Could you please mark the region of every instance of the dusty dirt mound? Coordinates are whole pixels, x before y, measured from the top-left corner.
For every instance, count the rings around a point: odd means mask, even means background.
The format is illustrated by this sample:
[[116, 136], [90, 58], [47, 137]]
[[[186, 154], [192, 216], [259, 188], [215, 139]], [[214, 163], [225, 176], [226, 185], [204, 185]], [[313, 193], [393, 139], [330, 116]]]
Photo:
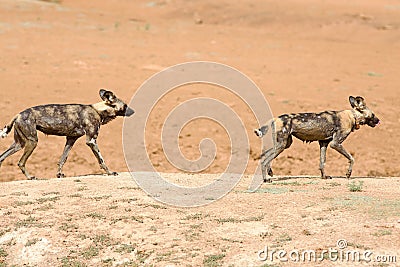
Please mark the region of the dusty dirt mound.
[[[260, 266], [266, 263], [258, 259], [257, 253], [267, 246], [271, 250], [314, 250], [318, 253], [325, 249], [337, 248], [336, 240], [345, 239], [348, 246], [345, 251], [354, 250], [361, 253], [367, 250], [373, 251], [372, 264], [377, 264], [375, 256], [400, 256], [400, 203], [398, 198], [400, 185], [400, 178], [380, 179], [357, 179], [350, 182], [344, 179], [328, 180], [300, 178], [265, 184], [255, 193], [247, 192], [250, 177], [245, 177], [235, 189], [222, 199], [204, 207], [190, 208], [171, 207], [155, 201], [139, 188], [129, 174], [125, 173], [117, 177], [93, 176], [45, 180], [2, 183], [0, 197], [0, 215], [2, 223], [0, 234], [0, 266], [220, 266]], [[179, 174], [164, 174], [168, 179], [196, 183], [200, 176]], [[331, 262], [327, 256], [321, 264], [325, 266], [336, 266], [337, 262]], [[207, 180], [217, 179], [219, 175], [208, 175]], [[277, 266], [281, 263], [276, 257], [272, 262]], [[314, 266], [316, 263], [304, 261], [306, 266]], [[339, 261], [339, 265], [348, 266], [349, 263]], [[357, 266], [358, 262], [351, 262], [350, 266]]]
[[[39, 144], [26, 166], [33, 175], [51, 180], [27, 181], [18, 168], [19, 153], [6, 159], [0, 169], [0, 181], [14, 181], [0, 183], [0, 266], [260, 266], [266, 263], [257, 260], [257, 252], [264, 248], [292, 250], [314, 249], [319, 253], [326, 249], [337, 248], [336, 240], [345, 239], [349, 250], [372, 251], [374, 256], [396, 256], [399, 262], [400, 213], [399, 192], [400, 155], [399, 144], [400, 120], [398, 114], [400, 76], [398, 70], [400, 59], [400, 6], [396, 0], [321, 1], [317, 0], [191, 1], [178, 0], [154, 1], [68, 1], [2, 0], [0, 4], [0, 129], [18, 112], [31, 106], [48, 103], [94, 103], [99, 101], [98, 88], [109, 88], [127, 102], [147, 78], [166, 67], [188, 61], [215, 61], [235, 67], [255, 81], [266, 97], [275, 115], [284, 113], [347, 109], [349, 95], [362, 95], [383, 123], [374, 130], [366, 126], [351, 135], [343, 145], [355, 157], [353, 176], [394, 176], [386, 179], [362, 179], [363, 185], [342, 179], [327, 181], [303, 178], [265, 185], [255, 193], [247, 193], [248, 177], [223, 199], [207, 206], [188, 209], [166, 206], [156, 202], [142, 191], [126, 173], [118, 177], [91, 176], [78, 177], [90, 173], [99, 173], [99, 166], [82, 138], [74, 147], [64, 168], [65, 175], [77, 178], [54, 179], [57, 163], [65, 142], [64, 138], [39, 134]], [[160, 132], [166, 114], [183, 101], [197, 97], [211, 97], [222, 101], [240, 115], [248, 132], [251, 147], [247, 173], [253, 173], [258, 164], [260, 141], [252, 132], [258, 125], [247, 106], [238, 97], [212, 86], [195, 85], [178, 89], [160, 100], [150, 117], [145, 142], [154, 165], [160, 173], [177, 171], [167, 160], [163, 152]], [[200, 120], [184, 128], [179, 140], [184, 155], [191, 160], [199, 156], [198, 143], [205, 138], [213, 138], [218, 148], [217, 158], [202, 175], [168, 174], [172, 180], [188, 182], [192, 179], [209, 181], [218, 178], [209, 173], [220, 173], [224, 171], [231, 155], [229, 139], [220, 126]], [[290, 150], [283, 153], [273, 164], [276, 175], [318, 175], [318, 144], [304, 145], [295, 140]], [[111, 171], [127, 171], [122, 146], [122, 119], [101, 128], [98, 144]], [[344, 175], [348, 160], [328, 149], [326, 172], [330, 175]], [[333, 263], [325, 257], [320, 266], [353, 266], [362, 264], [342, 262]], [[12, 143], [12, 135], [0, 141], [0, 152], [6, 150]], [[371, 266], [395, 265], [387, 259], [385, 263], [374, 261]], [[276, 259], [265, 266], [281, 266]], [[317, 263], [304, 263], [313, 267]]]
[[[66, 0], [62, 1], [6, 0], [0, 2], [0, 48], [3, 52], [0, 57], [0, 79], [2, 86], [0, 93], [0, 121], [3, 126], [16, 114], [28, 107], [46, 103], [81, 103], [90, 104], [99, 101], [98, 88], [110, 88], [120, 97], [128, 101], [139, 86], [148, 78], [165, 67], [188, 61], [199, 60], [215, 61], [235, 67], [254, 80], [264, 93], [275, 115], [296, 112], [345, 109], [349, 107], [348, 95], [362, 95], [383, 123], [376, 129], [364, 127], [349, 137], [344, 145], [355, 157], [354, 175], [397, 176], [400, 172], [398, 104], [400, 78], [398, 74], [400, 9], [397, 2], [391, 0], [322, 2], [318, 1], [249, 1], [245, 3], [228, 1], [91, 1]], [[159, 172], [177, 171], [165, 158], [160, 141], [160, 131], [165, 115], [184, 100], [196, 97], [210, 97], [221, 100], [232, 108], [243, 120], [249, 135], [251, 159], [246, 172], [252, 173], [258, 164], [260, 142], [252, 132], [258, 125], [247, 106], [238, 98], [219, 88], [199, 85], [178, 89], [161, 100], [150, 119], [146, 143], [151, 159]], [[224, 171], [231, 154], [229, 140], [220, 127], [200, 121], [187, 126], [180, 139], [182, 152], [190, 159], [198, 157], [198, 140], [211, 137], [218, 146], [218, 157], [205, 173], [219, 173]], [[304, 145], [296, 140], [291, 148], [277, 159], [274, 166], [276, 175], [318, 175], [318, 144]], [[39, 134], [39, 145], [28, 162], [27, 168], [38, 177], [54, 177], [57, 162], [66, 141], [62, 138]], [[124, 160], [121, 137], [122, 120], [116, 120], [100, 130], [99, 146], [111, 170], [127, 171]], [[65, 168], [66, 175], [73, 176], [99, 172], [98, 165], [82, 138], [74, 147]], [[0, 172], [0, 181], [25, 179], [17, 167], [20, 152], [3, 162]], [[343, 176], [347, 159], [328, 149], [327, 174]], [[0, 141], [0, 151], [6, 150], [13, 142], [11, 137]]]

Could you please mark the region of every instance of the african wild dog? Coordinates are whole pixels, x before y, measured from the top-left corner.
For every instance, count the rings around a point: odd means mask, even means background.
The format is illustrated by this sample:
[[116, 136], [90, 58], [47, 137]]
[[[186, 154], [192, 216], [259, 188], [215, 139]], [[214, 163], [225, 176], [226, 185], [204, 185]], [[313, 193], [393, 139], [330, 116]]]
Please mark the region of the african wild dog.
[[111, 91], [101, 89], [99, 92], [100, 96], [103, 101], [92, 105], [76, 104], [51, 104], [32, 107], [25, 110], [15, 116], [10, 123], [0, 130], [0, 136], [4, 138], [11, 130], [14, 125], [14, 142], [4, 153], [0, 155], [0, 165], [9, 156], [24, 148], [24, 152], [18, 164], [24, 175], [29, 179], [35, 179], [35, 177], [30, 175], [25, 167], [26, 162], [36, 147], [38, 141], [37, 130], [49, 135], [66, 136], [66, 142], [64, 150], [58, 164], [57, 178], [63, 177], [62, 168], [67, 159], [69, 152], [78, 138], [86, 134], [86, 143], [91, 149], [98, 161], [101, 167], [109, 175], [117, 175], [117, 172], [111, 172], [106, 165], [100, 152], [97, 143], [100, 126], [109, 122], [119, 116], [130, 116], [135, 112], [130, 108], [121, 100], [116, 97]]
[[319, 113], [311, 113], [285, 114], [271, 120], [264, 126], [254, 131], [258, 137], [265, 136], [270, 126], [272, 129], [273, 147], [261, 153], [261, 165], [264, 182], [271, 181], [271, 179], [267, 179], [267, 174], [273, 177], [273, 172], [270, 165], [271, 161], [277, 157], [281, 152], [290, 147], [292, 143], [292, 135], [304, 142], [318, 141], [320, 146], [320, 167], [321, 177], [325, 179], [332, 178], [325, 174], [324, 167], [326, 160], [326, 150], [329, 143], [331, 147], [346, 157], [349, 161], [349, 166], [346, 175], [348, 179], [351, 176], [352, 168], [354, 161], [353, 157], [343, 148], [342, 143], [352, 131], [360, 129], [360, 126], [365, 124], [373, 128], [381, 122], [367, 106], [363, 98], [359, 96], [356, 97], [350, 96], [349, 99], [352, 109], [340, 111], [326, 111]]

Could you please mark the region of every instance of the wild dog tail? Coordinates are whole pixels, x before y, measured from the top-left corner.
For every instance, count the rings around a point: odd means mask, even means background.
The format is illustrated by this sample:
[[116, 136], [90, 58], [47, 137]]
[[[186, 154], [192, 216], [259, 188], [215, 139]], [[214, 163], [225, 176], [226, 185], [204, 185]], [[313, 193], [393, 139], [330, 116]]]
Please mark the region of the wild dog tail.
[[266, 125], [259, 128], [260, 129], [255, 129], [254, 131], [257, 136], [261, 138], [262, 137], [268, 132], [269, 128], [269, 127], [270, 126]]
[[14, 124], [16, 119], [17, 119], [18, 115], [14, 117], [9, 124], [5, 126], [1, 131], [0, 129], [0, 137], [3, 138], [7, 137], [7, 136], [10, 132]]

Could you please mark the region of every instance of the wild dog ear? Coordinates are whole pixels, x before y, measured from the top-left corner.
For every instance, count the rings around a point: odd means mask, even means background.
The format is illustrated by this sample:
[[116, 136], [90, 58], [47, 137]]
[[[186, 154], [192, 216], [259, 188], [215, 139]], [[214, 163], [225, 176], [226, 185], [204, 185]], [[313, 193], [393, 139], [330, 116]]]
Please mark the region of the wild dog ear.
[[355, 106], [355, 98], [353, 96], [349, 96], [349, 101], [350, 103], [352, 108], [356, 107]]
[[100, 89], [99, 94], [102, 100], [107, 102], [111, 103], [115, 102], [116, 98], [114, 94], [110, 91], [104, 89]]
[[365, 105], [364, 98], [360, 96], [355, 97], [351, 96], [350, 95], [349, 100], [350, 103], [353, 108], [357, 108], [361, 109], [364, 108]]

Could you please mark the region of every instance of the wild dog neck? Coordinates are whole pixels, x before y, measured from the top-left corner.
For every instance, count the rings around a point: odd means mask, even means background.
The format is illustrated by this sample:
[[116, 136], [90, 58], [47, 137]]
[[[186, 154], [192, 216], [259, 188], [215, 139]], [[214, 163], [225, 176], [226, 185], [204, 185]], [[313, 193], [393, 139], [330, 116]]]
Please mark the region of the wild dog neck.
[[102, 125], [106, 124], [116, 118], [116, 113], [113, 107], [112, 107], [108, 105], [103, 101], [91, 105], [101, 117], [101, 123]]
[[355, 129], [352, 131], [360, 129], [360, 126], [364, 124], [364, 122], [363, 118], [362, 113], [361, 113], [358, 111], [354, 109], [351, 109], [351, 112], [353, 116], [355, 121], [353, 129]]

